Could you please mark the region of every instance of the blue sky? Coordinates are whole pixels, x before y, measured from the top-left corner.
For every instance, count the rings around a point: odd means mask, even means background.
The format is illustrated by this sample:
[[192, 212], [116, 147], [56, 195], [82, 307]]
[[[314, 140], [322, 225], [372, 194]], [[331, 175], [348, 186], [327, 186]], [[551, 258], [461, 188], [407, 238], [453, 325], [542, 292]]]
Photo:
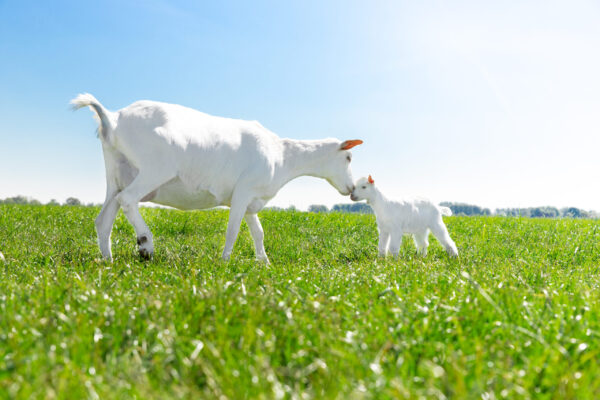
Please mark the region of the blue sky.
[[[354, 151], [353, 166], [355, 177], [371, 174], [388, 196], [423, 195], [437, 201], [463, 201], [493, 208], [542, 205], [571, 206], [600, 210], [600, 3], [592, 1], [547, 2], [415, 1], [230, 1], [222, 2], [168, 1], [33, 2], [0, 0], [0, 198], [21, 194], [45, 201], [75, 196], [86, 202], [102, 202], [104, 195], [104, 169], [100, 144], [95, 135], [95, 123], [89, 111], [70, 112], [67, 102], [80, 92], [92, 92], [107, 108], [116, 110], [142, 98], [183, 104], [216, 115], [257, 120], [280, 136], [304, 139], [331, 137], [366, 141]], [[270, 204], [285, 206], [348, 202], [324, 181], [302, 177], [286, 186]]]

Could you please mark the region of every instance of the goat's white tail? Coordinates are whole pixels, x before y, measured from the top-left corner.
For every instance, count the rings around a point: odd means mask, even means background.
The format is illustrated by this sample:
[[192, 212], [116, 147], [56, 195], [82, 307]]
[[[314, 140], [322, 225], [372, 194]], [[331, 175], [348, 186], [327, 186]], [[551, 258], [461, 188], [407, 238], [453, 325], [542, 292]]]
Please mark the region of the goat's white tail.
[[445, 216], [451, 216], [452, 214], [451, 208], [443, 206], [439, 206], [439, 209], [442, 215]]
[[114, 120], [113, 113], [104, 108], [100, 102], [92, 95], [88, 93], [80, 94], [74, 99], [70, 101], [73, 109], [76, 110], [86, 106], [88, 106], [94, 111], [99, 122], [99, 126], [98, 130], [99, 136], [102, 141], [106, 141], [110, 143], [110, 133], [114, 126]]

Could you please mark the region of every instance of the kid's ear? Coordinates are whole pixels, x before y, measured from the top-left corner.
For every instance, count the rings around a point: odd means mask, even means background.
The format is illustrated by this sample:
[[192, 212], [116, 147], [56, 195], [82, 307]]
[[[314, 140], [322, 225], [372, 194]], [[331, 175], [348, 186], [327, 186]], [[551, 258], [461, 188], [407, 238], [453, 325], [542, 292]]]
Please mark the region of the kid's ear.
[[374, 184], [374, 180], [372, 179], [371, 175], [369, 175], [368, 180], [368, 181], [370, 184]]
[[361, 140], [345, 140], [341, 145], [340, 149], [343, 150], [348, 150], [354, 147], [363, 143], [363, 141]]

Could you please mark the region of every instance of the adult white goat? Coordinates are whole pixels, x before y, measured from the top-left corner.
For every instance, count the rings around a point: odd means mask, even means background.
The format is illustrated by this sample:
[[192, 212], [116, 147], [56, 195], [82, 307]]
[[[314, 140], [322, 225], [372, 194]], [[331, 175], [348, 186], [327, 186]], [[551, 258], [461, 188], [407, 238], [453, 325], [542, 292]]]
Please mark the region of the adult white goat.
[[247, 223], [254, 241], [257, 259], [269, 263], [263, 244], [264, 233], [257, 214], [284, 184], [297, 177], [306, 175], [324, 178], [343, 195], [349, 195], [354, 188], [350, 166], [351, 153], [347, 150], [363, 142], [359, 140], [341, 141], [334, 139], [304, 141], [280, 138], [255, 121], [246, 121], [212, 116], [183, 106], [150, 101], [139, 101], [115, 112], [108, 111], [91, 94], [81, 94], [71, 101], [74, 109], [89, 106], [99, 118], [99, 137], [102, 144], [105, 162], [107, 186], [105, 203], [96, 220], [99, 247], [104, 258], [112, 260], [110, 236], [115, 218], [120, 206], [136, 231], [139, 254], [145, 258], [151, 257], [154, 251], [152, 234], [139, 212], [138, 202], [148, 201], [181, 209], [203, 209], [228, 205], [230, 209], [223, 259], [229, 260], [243, 217]]
[[439, 206], [426, 199], [402, 200], [388, 200], [375, 186], [371, 175], [367, 178], [360, 178], [356, 183], [355, 188], [350, 196], [353, 201], [367, 200], [367, 203], [371, 205], [375, 214], [379, 233], [379, 255], [384, 258], [387, 254], [388, 248], [394, 257], [398, 257], [403, 235], [412, 233], [418, 252], [424, 256], [427, 254], [428, 240], [430, 230], [445, 248], [450, 257], [458, 257], [458, 251], [454, 242], [450, 237], [441, 215], [451, 216], [453, 212], [447, 207]]

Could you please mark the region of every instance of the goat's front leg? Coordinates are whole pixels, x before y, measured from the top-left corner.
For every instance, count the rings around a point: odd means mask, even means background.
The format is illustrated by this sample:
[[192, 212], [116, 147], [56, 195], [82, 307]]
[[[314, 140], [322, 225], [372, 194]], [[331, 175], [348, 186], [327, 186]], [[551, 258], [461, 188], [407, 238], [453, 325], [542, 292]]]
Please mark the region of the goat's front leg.
[[95, 221], [99, 247], [103, 257], [105, 260], [112, 261], [112, 257], [110, 237], [111, 235], [112, 227], [120, 206], [114, 194], [108, 195], [100, 213]]
[[413, 236], [414, 240], [417, 250], [417, 254], [419, 254], [424, 257], [427, 255], [427, 250], [429, 243], [428, 239], [429, 233], [429, 229], [427, 229], [423, 232], [419, 233], [415, 233]]
[[403, 234], [402, 232], [395, 232], [391, 234], [390, 245], [390, 251], [392, 254], [394, 258], [398, 258], [402, 242]]
[[264, 244], [264, 232], [257, 214], [246, 213], [245, 218], [246, 222], [250, 230], [255, 246], [255, 250], [256, 258], [261, 261], [265, 262], [266, 264], [270, 263], [265, 251]]
[[154, 252], [153, 239], [152, 234], [142, 217], [139, 211], [138, 206], [139, 201], [146, 195], [159, 187], [164, 183], [171, 179], [174, 175], [150, 173], [141, 171], [131, 184], [119, 193], [116, 197], [116, 199], [122, 208], [125, 215], [136, 231], [138, 248], [140, 256], [145, 259], [150, 259]]
[[222, 258], [225, 262], [229, 260], [240, 229], [241, 222], [246, 211], [249, 201], [246, 197], [234, 194], [231, 205], [229, 215], [225, 246], [223, 251]]
[[378, 253], [380, 257], [385, 257], [387, 254], [388, 245], [390, 237], [390, 236], [389, 232], [380, 229], [379, 236]]

